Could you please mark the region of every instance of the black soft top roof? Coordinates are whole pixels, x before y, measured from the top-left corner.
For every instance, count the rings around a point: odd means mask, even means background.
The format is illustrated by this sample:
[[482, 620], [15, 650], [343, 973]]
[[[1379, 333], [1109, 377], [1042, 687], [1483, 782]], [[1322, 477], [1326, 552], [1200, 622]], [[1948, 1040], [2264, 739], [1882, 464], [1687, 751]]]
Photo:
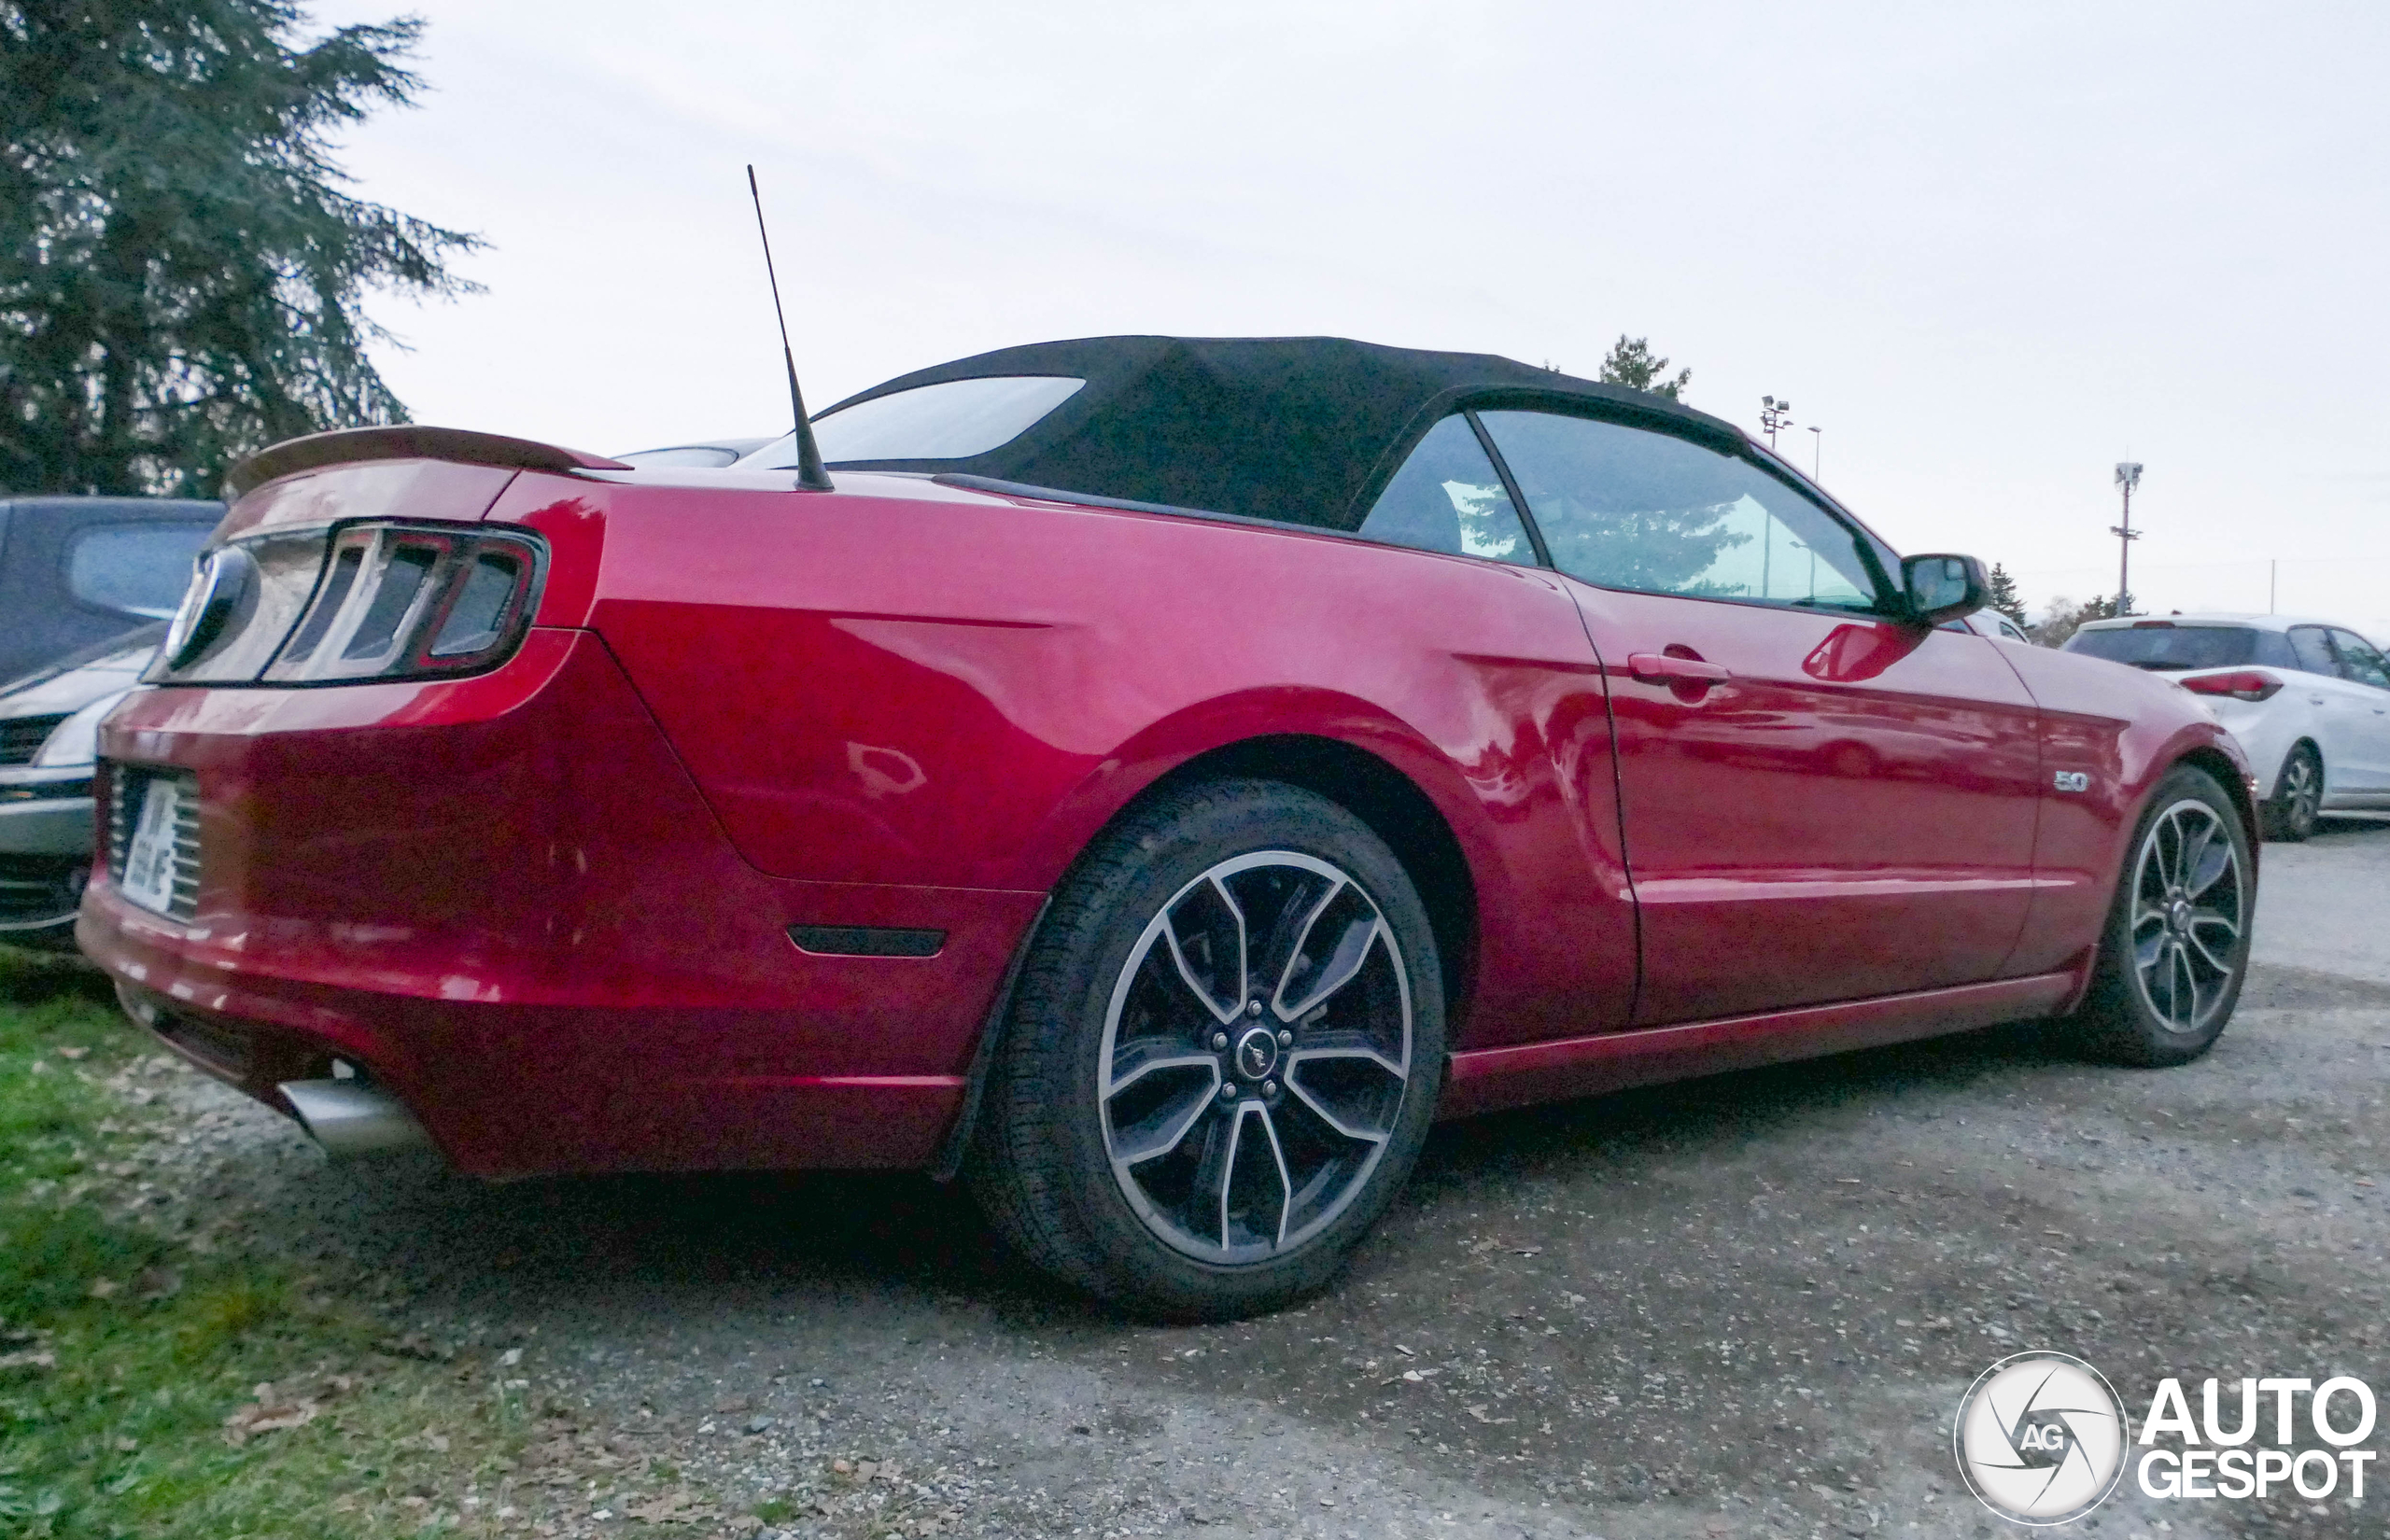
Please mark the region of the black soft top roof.
[[829, 412], [896, 392], [952, 380], [1005, 375], [1076, 376], [1088, 384], [1016, 439], [987, 453], [963, 459], [842, 461], [849, 468], [949, 473], [1119, 499], [1351, 530], [1414, 443], [1439, 418], [1462, 407], [1545, 406], [1652, 419], [1726, 447], [1746, 441], [1735, 426], [1652, 395], [1572, 377], [1495, 356], [1406, 349], [1327, 337], [1230, 339], [1120, 336], [1043, 343], [1003, 349], [904, 374], [836, 403]]

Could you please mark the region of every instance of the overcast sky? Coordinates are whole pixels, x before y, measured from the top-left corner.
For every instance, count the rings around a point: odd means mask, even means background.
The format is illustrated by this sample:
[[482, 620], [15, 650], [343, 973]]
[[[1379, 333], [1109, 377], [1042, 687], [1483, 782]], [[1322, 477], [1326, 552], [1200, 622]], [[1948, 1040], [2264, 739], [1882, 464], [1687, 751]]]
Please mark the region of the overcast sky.
[[[741, 164], [762, 175], [801, 374], [816, 407], [906, 370], [1008, 343], [1103, 333], [1318, 334], [1506, 355], [1589, 375], [1622, 330], [1694, 369], [1690, 402], [1753, 427], [1762, 393], [1790, 398], [1797, 424], [1782, 445], [1903, 550], [1958, 549], [2006, 564], [2033, 602], [2115, 589], [2115, 461], [2144, 461], [2134, 590], [2148, 607], [2266, 609], [2269, 561], [2277, 560], [2281, 609], [2390, 618], [2390, 7], [2375, 5], [1674, 5], [1267, 4], [808, 5], [427, 0], [421, 108], [377, 116], [347, 141], [359, 193], [488, 240], [459, 270], [487, 290], [451, 304], [375, 306], [412, 348], [378, 361], [418, 420], [515, 433], [603, 452], [785, 427], [785, 393]], [[319, 23], [386, 19], [396, 6], [322, 4]]]

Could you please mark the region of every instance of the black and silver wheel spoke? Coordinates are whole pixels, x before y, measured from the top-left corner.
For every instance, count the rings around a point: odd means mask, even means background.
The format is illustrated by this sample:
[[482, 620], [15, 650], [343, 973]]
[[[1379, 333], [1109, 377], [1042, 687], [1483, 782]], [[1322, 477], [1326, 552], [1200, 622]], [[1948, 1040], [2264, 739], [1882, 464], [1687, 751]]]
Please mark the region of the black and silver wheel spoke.
[[1210, 1262], [1258, 1261], [1300, 1243], [1341, 1214], [1361, 1192], [1387, 1145], [1413, 1073], [1411, 1000], [1399, 947], [1378, 907], [1352, 878], [1314, 856], [1273, 850], [1224, 861], [1181, 889], [1144, 931], [1116, 985], [1100, 1057], [1099, 1089], [1106, 1153], [1124, 1197], [1146, 1225], [1175, 1249]]
[[2218, 813], [2203, 802], [2186, 800], [2168, 807], [2151, 822], [2136, 853], [2131, 884], [2130, 939], [2133, 969], [2144, 1000], [2170, 1031], [2189, 1034], [2203, 1030], [2225, 1003], [2238, 968], [2246, 902], [2242, 858]]
[[2220, 973], [2228, 973], [2230, 970], [2230, 956], [2239, 939], [2239, 927], [2221, 916], [2195, 913], [2186, 938], [2190, 948], [2198, 953], [2207, 965]]

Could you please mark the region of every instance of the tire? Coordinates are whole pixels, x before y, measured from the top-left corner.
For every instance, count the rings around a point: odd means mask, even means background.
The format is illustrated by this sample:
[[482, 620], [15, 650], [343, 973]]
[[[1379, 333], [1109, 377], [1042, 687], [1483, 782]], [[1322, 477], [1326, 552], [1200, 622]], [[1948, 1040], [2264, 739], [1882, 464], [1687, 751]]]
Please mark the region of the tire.
[[2230, 1018], [2246, 973], [2255, 902], [2255, 870], [2246, 829], [2225, 790], [2204, 771], [2178, 765], [2161, 779], [2135, 824], [2088, 994], [2074, 1020], [2089, 1053], [2111, 1062], [2156, 1068], [2186, 1063], [2207, 1053]]
[[2307, 840], [2315, 830], [2325, 781], [2324, 769], [2319, 753], [2312, 744], [2301, 742], [2295, 746], [2284, 763], [2274, 797], [2261, 806], [2265, 839], [2294, 844]]
[[1435, 939], [1415, 889], [1391, 850], [1355, 815], [1314, 793], [1272, 781], [1211, 782], [1168, 792], [1099, 837], [1058, 889], [1022, 975], [991, 1070], [969, 1174], [973, 1191], [1000, 1232], [1034, 1265], [1111, 1304], [1164, 1320], [1217, 1320], [1274, 1309], [1323, 1288], [1399, 1191], [1427, 1135], [1444, 1067], [1444, 1006]]

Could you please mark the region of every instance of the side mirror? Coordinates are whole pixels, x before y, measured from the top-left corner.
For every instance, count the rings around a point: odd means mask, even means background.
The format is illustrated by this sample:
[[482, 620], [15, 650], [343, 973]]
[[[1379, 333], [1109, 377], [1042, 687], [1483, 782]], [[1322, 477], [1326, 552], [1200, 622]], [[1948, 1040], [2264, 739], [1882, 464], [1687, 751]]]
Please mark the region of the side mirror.
[[1989, 600], [1989, 582], [1983, 564], [1972, 556], [1938, 553], [1905, 557], [1902, 564], [1904, 590], [1911, 619], [1919, 624], [1936, 625], [1983, 608]]

